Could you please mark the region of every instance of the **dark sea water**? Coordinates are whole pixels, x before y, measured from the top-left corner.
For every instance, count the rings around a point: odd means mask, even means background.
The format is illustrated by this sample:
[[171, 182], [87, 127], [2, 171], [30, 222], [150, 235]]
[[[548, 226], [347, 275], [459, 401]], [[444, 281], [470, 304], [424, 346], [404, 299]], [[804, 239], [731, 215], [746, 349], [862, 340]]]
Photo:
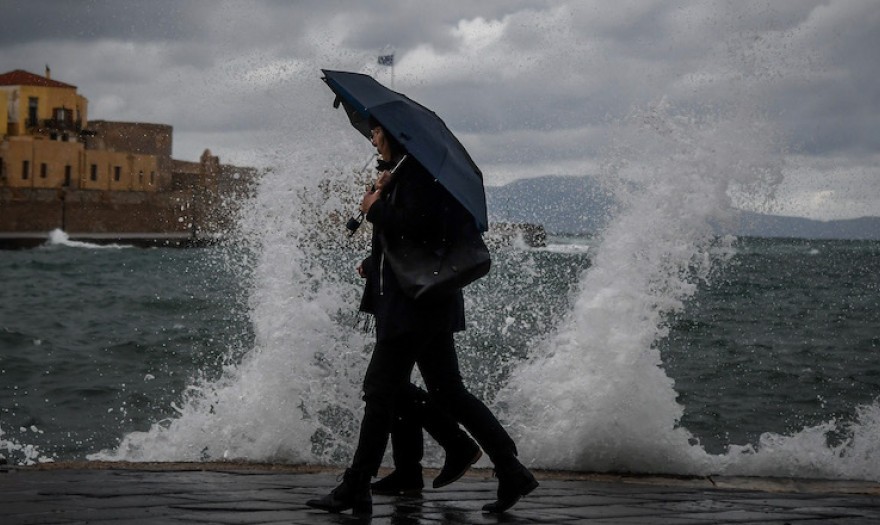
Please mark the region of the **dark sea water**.
[[[345, 458], [345, 450], [328, 446], [320, 440], [350, 443], [357, 410], [305, 411], [316, 394], [356, 397], [356, 391], [332, 394], [342, 373], [356, 386], [369, 350], [369, 338], [362, 336], [346, 354], [347, 370], [312, 370], [289, 349], [295, 346], [286, 323], [296, 323], [296, 340], [310, 341], [308, 326], [322, 332], [327, 319], [289, 304], [281, 292], [277, 301], [264, 300], [279, 287], [265, 275], [252, 276], [244, 249], [225, 247], [186, 249], [111, 248], [62, 243], [29, 250], [0, 252], [0, 440], [0, 453], [17, 463], [103, 457], [127, 459], [214, 459], [239, 456], [250, 460], [317, 461]], [[876, 461], [878, 441], [874, 419], [880, 386], [880, 242], [749, 239], [736, 241], [732, 257], [716, 268], [679, 310], [665, 317], [654, 345], [663, 360], [655, 367], [670, 379], [683, 413], [668, 424], [688, 431], [688, 442], [730, 463], [737, 454], [776, 442], [776, 450], [807, 459], [811, 454], [847, 455], [847, 450], [834, 448], [856, 439], [869, 464]], [[509, 379], [509, 372], [575, 311], [581, 279], [599, 249], [591, 239], [554, 239], [547, 249], [506, 248], [496, 251], [494, 272], [468, 290], [469, 329], [459, 340], [466, 379], [477, 394], [492, 402]], [[582, 396], [595, 413], [566, 412], [571, 419], [613, 417], [624, 407], [602, 399], [601, 387]], [[738, 471], [757, 474], [816, 475], [815, 465], [798, 470], [785, 461], [775, 466], [771, 457], [769, 471], [742, 465]], [[357, 295], [356, 278], [338, 281], [342, 305]], [[844, 466], [831, 474], [841, 477], [872, 477]], [[620, 454], [632, 453], [625, 441], [632, 428], [621, 427], [616, 439], [622, 439]], [[570, 468], [603, 469], [603, 465], [572, 458]], [[312, 450], [302, 450], [293, 436], [299, 431]], [[347, 253], [339, 259], [346, 269], [357, 254]], [[614, 373], [602, 373], [600, 383], [618, 381]], [[278, 267], [280, 280], [297, 278]], [[340, 320], [337, 330], [358, 332]], [[284, 389], [308, 383], [308, 391]], [[547, 428], [546, 441], [553, 441], [555, 430]], [[583, 442], [603, 439], [586, 433]], [[667, 454], [660, 450], [654, 456], [660, 463]], [[340, 307], [339, 320], [352, 313]], [[606, 370], [625, 370], [620, 363]]]
[[246, 292], [239, 278], [225, 269], [216, 252], [208, 248], [195, 250], [122, 248], [56, 244], [29, 250], [0, 252], [0, 274], [4, 283], [0, 305], [0, 430], [16, 443], [37, 445], [43, 456], [56, 459], [84, 458], [86, 454], [113, 445], [123, 434], [174, 414], [173, 405], [198, 374], [216, 375], [224, 363], [251, 345], [247, 312], [242, 309]]
[[684, 312], [672, 319], [670, 336], [661, 343], [665, 367], [675, 380], [680, 401], [686, 406], [682, 425], [695, 429], [709, 447], [719, 452], [728, 443], [755, 442], [762, 432], [791, 433], [832, 419], [851, 420], [855, 405], [872, 405], [880, 394], [880, 247], [877, 241], [827, 241], [748, 239], [740, 243], [735, 258], [689, 302]]

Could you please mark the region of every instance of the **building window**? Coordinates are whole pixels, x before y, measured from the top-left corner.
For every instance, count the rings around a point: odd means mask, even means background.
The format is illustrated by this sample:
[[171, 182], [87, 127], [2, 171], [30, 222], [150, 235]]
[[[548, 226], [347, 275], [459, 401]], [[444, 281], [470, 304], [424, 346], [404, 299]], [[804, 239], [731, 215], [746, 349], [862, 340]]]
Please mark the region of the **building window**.
[[93, 181], [97, 181], [98, 177], [98, 166], [95, 164], [91, 164], [90, 169], [90, 180]]
[[29, 97], [28, 114], [28, 127], [36, 127], [38, 124], [38, 105], [39, 99], [36, 97]]
[[140, 171], [139, 172], [139, 177], [138, 175], [139, 184], [142, 185], [143, 185], [144, 180], [144, 174], [142, 170]]
[[30, 167], [30, 163], [28, 160], [24, 160], [22, 164], [22, 180], [27, 180], [29, 177]]
[[119, 166], [115, 166], [114, 169], [114, 181], [118, 182], [119, 181], [121, 180], [121, 167]]
[[155, 183], [155, 171], [151, 171], [150, 176], [150, 185], [154, 185]]
[[54, 108], [54, 118], [57, 125], [68, 125], [72, 124], [73, 116], [71, 111], [65, 108], [61, 107], [62, 108]]
[[4, 179], [6, 178], [5, 169], [5, 164], [2, 157], [0, 157], [0, 179]]
[[41, 163], [40, 170], [40, 178], [45, 179], [47, 178], [48, 172], [48, 167], [47, 163]]
[[64, 186], [68, 188], [71, 184], [72, 172], [72, 168], [69, 164], [65, 166], [64, 179]]

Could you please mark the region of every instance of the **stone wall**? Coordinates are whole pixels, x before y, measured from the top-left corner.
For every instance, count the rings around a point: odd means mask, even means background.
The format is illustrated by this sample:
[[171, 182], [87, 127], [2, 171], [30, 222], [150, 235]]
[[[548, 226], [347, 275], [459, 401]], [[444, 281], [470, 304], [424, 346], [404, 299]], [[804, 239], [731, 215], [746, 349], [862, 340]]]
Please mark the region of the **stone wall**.
[[114, 192], [77, 191], [66, 194], [64, 202], [65, 220], [64, 231], [70, 234], [81, 233], [191, 233], [194, 226], [192, 195], [184, 193]]
[[63, 203], [60, 198], [60, 190], [44, 190], [0, 188], [0, 232], [16, 233], [23, 232], [47, 232], [59, 227], [63, 220]]
[[98, 149], [114, 151], [127, 152], [170, 158], [172, 153], [172, 143], [173, 127], [169, 125], [144, 123], [93, 120], [89, 122], [89, 130], [95, 134], [85, 137], [86, 149]]
[[168, 189], [171, 184], [173, 127], [165, 124], [159, 124], [95, 120], [88, 123], [91, 134], [85, 136], [85, 150], [99, 150], [115, 152], [123, 152], [139, 155], [155, 156], [156, 168], [158, 179], [156, 183], [159, 190]]
[[117, 234], [134, 233], [189, 234], [201, 227], [196, 218], [206, 215], [189, 192], [129, 192], [23, 189], [0, 188], [0, 234], [44, 233], [56, 229], [61, 229], [68, 233], [110, 233]]

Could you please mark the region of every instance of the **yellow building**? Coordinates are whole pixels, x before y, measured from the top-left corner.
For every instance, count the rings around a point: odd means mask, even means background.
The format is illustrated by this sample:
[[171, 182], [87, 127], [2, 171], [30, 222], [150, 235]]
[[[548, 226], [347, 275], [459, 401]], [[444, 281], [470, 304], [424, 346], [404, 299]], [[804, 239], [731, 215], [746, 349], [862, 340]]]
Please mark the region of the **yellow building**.
[[259, 173], [254, 169], [220, 164], [220, 160], [206, 149], [197, 163], [172, 159], [173, 127], [165, 124], [88, 120], [88, 101], [78, 94], [75, 86], [52, 80], [47, 67], [45, 77], [19, 70], [0, 74], [0, 248], [38, 245], [45, 241], [47, 232], [60, 228], [73, 238], [99, 242], [131, 242], [150, 245], [173, 243], [210, 242], [233, 226], [238, 202], [252, 192]]
[[[103, 147], [105, 142], [94, 140], [95, 132], [89, 129], [87, 99], [78, 94], [75, 86], [51, 79], [48, 67], [44, 77], [21, 70], [0, 74], [0, 177], [0, 187], [43, 189], [68, 189], [127, 191], [157, 191], [170, 184], [170, 173], [161, 169], [171, 162], [160, 158], [164, 154], [170, 159], [170, 126], [156, 125], [143, 125], [162, 129], [163, 138], [168, 144], [167, 151], [148, 151], [128, 150], [123, 147]], [[137, 124], [121, 124], [129, 127]]]
[[87, 124], [87, 100], [78, 94], [74, 86], [50, 79], [48, 67], [46, 76], [42, 77], [22, 70], [16, 70], [0, 75], [0, 90], [6, 93], [6, 120], [8, 124], [6, 134], [13, 136], [44, 134], [65, 140], [69, 140]]

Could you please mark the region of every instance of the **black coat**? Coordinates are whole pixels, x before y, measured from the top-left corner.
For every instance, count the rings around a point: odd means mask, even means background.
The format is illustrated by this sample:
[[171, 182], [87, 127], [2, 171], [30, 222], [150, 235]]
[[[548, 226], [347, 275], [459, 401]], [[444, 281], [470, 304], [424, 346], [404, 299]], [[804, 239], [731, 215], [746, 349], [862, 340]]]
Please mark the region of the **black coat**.
[[373, 227], [371, 253], [363, 265], [366, 275], [366, 283], [360, 309], [375, 316], [378, 341], [388, 340], [406, 333], [428, 334], [460, 331], [465, 329], [463, 297], [461, 290], [438, 297], [423, 297], [416, 301], [403, 293], [389, 264], [384, 260], [380, 235], [389, 241], [405, 237], [435, 246], [443, 243], [448, 232], [461, 232], [460, 221], [472, 219], [460, 204], [411, 155], [401, 164], [389, 185], [384, 188], [381, 197], [371, 207], [366, 217]]

